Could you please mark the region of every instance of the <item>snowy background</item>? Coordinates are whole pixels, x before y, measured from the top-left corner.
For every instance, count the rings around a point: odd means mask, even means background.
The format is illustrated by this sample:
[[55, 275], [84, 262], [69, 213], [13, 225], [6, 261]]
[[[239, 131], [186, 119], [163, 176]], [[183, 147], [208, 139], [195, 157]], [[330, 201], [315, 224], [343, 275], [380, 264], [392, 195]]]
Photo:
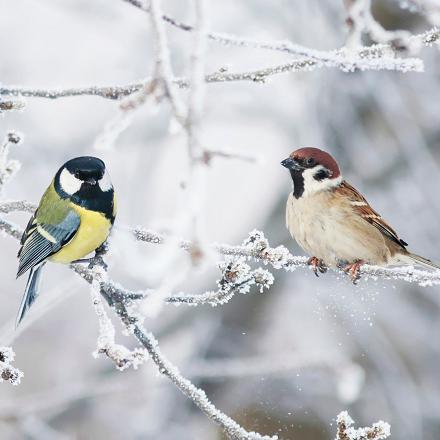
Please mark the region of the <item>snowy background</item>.
[[[302, 270], [293, 273], [277, 272], [275, 284], [266, 294], [238, 295], [223, 307], [164, 307], [159, 315], [147, 317], [145, 324], [158, 337], [163, 352], [224, 411], [248, 429], [289, 439], [316, 440], [335, 438], [335, 415], [346, 408], [361, 426], [380, 419], [390, 422], [395, 440], [434, 439], [440, 438], [440, 290], [396, 281], [367, 281], [355, 287], [345, 278], [331, 272], [318, 279], [311, 272]], [[240, 82], [208, 85], [202, 131], [203, 142], [210, 147], [257, 156], [257, 163], [230, 159], [214, 158], [209, 169], [203, 220], [208, 241], [239, 244], [253, 228], [264, 230], [272, 245], [284, 244], [293, 254], [302, 254], [285, 229], [284, 208], [291, 183], [288, 173], [278, 164], [296, 147], [307, 145], [325, 148], [338, 159], [346, 179], [359, 188], [415, 252], [439, 262], [440, 169], [440, 132], [438, 104], [440, 100], [440, 58], [438, 48], [424, 49], [425, 73], [373, 72], [345, 72], [327, 68], [272, 77], [266, 84]], [[20, 387], [0, 384], [0, 438], [5, 439], [222, 439], [224, 435], [148, 363], [137, 370], [117, 371], [107, 359], [91, 357], [96, 345], [97, 325], [87, 285], [64, 266], [46, 265], [41, 295], [26, 326], [14, 335], [13, 325], [26, 279], [15, 280], [17, 241], [2, 237], [0, 257], [0, 345], [14, 345], [16, 364], [25, 374]], [[37, 202], [60, 165], [76, 155], [97, 155], [105, 161], [118, 195], [118, 218], [109, 262], [112, 278], [133, 289], [162, 286], [181, 262], [181, 254], [171, 259], [162, 247], [131, 241], [123, 227], [140, 225], [164, 232], [174, 229], [181, 207], [179, 190], [186, 154], [184, 135], [170, 123], [170, 105], [145, 105], [114, 144], [97, 150], [95, 141], [108, 122], [119, 115], [119, 102], [95, 97], [80, 97], [55, 100], [28, 98], [24, 111], [7, 113], [0, 117], [1, 137], [11, 128], [24, 134], [25, 142], [12, 151], [23, 167], [2, 196]], [[121, 0], [92, 0], [0, 0], [0, 84], [47, 88], [92, 85], [125, 84], [151, 75], [154, 65], [149, 16]], [[345, 11], [340, 0], [227, 0], [209, 3], [210, 29], [263, 40], [285, 39], [326, 51], [343, 46], [346, 36]], [[286, 60], [286, 55], [246, 48], [225, 47], [209, 43], [207, 72], [227, 67], [234, 71], [251, 70]], [[376, 1], [374, 15], [387, 29], [402, 28], [418, 34], [431, 26], [419, 9], [405, 9], [396, 1]], [[190, 34], [167, 26], [176, 76], [188, 76]], [[215, 288], [218, 270], [211, 264], [174, 288], [196, 293]], [[164, 10], [188, 23], [193, 19], [187, 1], [163, 1]], [[15, 214], [10, 218], [25, 227], [29, 214]]]

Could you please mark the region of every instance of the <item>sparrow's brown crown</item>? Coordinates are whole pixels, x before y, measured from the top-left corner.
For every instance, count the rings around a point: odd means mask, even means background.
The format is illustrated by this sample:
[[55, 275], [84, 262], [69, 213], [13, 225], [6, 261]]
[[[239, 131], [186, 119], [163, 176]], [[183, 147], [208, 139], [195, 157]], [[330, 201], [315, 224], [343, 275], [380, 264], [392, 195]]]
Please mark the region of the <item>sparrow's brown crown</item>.
[[332, 179], [336, 178], [340, 176], [340, 170], [338, 164], [332, 156], [326, 152], [320, 149], [312, 147], [305, 147], [294, 151], [290, 154], [290, 158], [297, 162], [304, 164], [307, 167], [311, 168], [317, 165], [321, 165], [332, 172], [330, 178]]

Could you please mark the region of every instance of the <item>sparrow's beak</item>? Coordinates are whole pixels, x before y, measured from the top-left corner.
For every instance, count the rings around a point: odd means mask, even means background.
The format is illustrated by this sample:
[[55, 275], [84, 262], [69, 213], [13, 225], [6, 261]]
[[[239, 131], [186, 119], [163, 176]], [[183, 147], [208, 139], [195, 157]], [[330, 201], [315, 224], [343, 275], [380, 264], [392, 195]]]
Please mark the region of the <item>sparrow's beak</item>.
[[281, 162], [281, 165], [291, 170], [298, 171], [304, 170], [303, 169], [303, 168], [297, 161], [290, 157], [287, 158]]

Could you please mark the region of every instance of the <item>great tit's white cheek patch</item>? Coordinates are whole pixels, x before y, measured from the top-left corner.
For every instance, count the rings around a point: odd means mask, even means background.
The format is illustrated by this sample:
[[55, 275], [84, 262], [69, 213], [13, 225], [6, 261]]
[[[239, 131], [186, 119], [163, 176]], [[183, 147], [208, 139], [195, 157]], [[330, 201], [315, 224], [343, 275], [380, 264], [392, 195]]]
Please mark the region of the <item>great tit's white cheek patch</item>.
[[110, 177], [107, 171], [106, 170], [103, 176], [98, 182], [100, 189], [104, 192], [106, 192], [112, 189], [113, 187], [111, 182]]
[[71, 195], [79, 191], [83, 182], [79, 179], [78, 179], [66, 169], [63, 169], [63, 170], [60, 175], [60, 185], [63, 191], [68, 194]]

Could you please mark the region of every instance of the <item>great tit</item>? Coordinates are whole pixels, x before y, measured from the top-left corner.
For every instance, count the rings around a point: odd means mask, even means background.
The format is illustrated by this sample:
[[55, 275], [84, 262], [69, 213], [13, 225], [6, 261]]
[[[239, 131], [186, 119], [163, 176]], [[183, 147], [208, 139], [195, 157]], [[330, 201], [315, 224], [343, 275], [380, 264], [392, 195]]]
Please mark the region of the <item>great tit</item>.
[[15, 325], [18, 325], [38, 295], [38, 286], [42, 268], [47, 261], [68, 264], [81, 259], [101, 247], [107, 239], [115, 219], [116, 211], [116, 203], [114, 191], [109, 175], [102, 160], [94, 157], [85, 156], [72, 159], [65, 163], [58, 171], [43, 196], [37, 209], [31, 218], [21, 239], [21, 247], [18, 253], [19, 263], [17, 278], [30, 269], [30, 273]]

